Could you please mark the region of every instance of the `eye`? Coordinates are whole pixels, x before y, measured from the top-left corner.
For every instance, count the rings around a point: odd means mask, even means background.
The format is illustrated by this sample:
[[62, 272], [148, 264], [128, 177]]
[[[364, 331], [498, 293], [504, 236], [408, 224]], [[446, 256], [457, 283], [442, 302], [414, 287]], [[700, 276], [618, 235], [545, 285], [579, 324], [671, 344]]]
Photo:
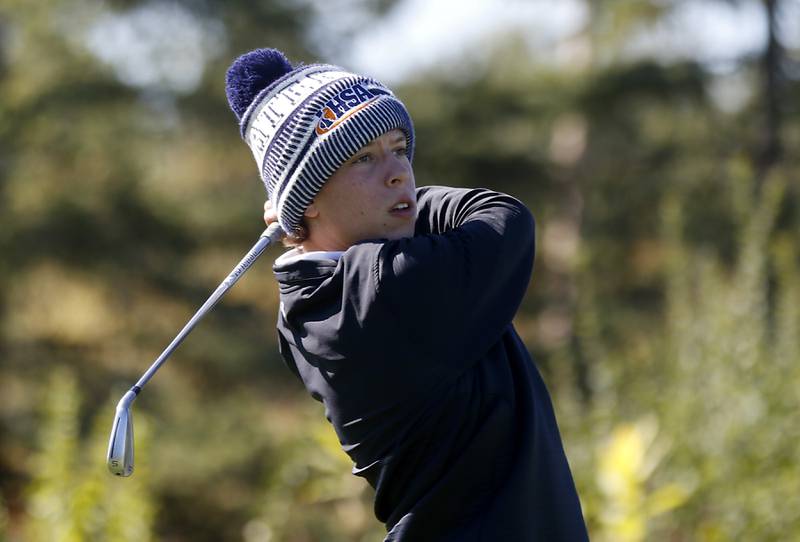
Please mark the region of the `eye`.
[[370, 153], [363, 153], [365, 154], [358, 155], [350, 162], [353, 164], [366, 163], [370, 161], [372, 157]]
[[394, 153], [399, 156], [404, 156], [407, 154], [405, 145], [399, 147], [394, 150]]

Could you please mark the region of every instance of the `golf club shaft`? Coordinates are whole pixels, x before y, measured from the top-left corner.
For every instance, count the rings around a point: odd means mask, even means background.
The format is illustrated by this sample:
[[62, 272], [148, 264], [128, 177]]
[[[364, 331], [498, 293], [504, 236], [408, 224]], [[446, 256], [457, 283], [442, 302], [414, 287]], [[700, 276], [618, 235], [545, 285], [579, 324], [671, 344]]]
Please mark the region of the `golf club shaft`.
[[276, 222], [270, 225], [262, 234], [257, 242], [190, 320], [140, 379], [120, 400], [117, 406], [110, 436], [107, 457], [108, 468], [114, 475], [126, 477], [132, 474], [134, 466], [134, 448], [131, 406], [143, 387], [201, 319], [238, 280], [241, 276], [255, 261], [271, 242], [279, 239], [284, 234]]
[[270, 243], [280, 238], [283, 233], [278, 223], [273, 223], [263, 232], [256, 243], [227, 277], [217, 288], [151, 366], [142, 376], [136, 384], [130, 391], [135, 394], [130, 400], [129, 404], [169, 357], [188, 335], [199, 321], [238, 280], [241, 276], [255, 261]]

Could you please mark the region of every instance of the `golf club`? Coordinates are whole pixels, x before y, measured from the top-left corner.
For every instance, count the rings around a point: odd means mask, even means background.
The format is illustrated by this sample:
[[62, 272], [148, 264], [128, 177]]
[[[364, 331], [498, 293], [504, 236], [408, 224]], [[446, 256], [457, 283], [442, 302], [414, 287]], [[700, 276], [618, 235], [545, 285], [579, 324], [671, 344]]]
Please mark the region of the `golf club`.
[[134, 444], [132, 414], [130, 410], [132, 403], [145, 385], [192, 330], [202, 317], [212, 309], [223, 295], [230, 289], [261, 254], [270, 243], [280, 239], [284, 232], [278, 223], [272, 223], [261, 235], [256, 243], [227, 277], [217, 288], [134, 386], [122, 397], [117, 406], [110, 436], [107, 458], [107, 465], [112, 474], [125, 477], [132, 475], [134, 464]]

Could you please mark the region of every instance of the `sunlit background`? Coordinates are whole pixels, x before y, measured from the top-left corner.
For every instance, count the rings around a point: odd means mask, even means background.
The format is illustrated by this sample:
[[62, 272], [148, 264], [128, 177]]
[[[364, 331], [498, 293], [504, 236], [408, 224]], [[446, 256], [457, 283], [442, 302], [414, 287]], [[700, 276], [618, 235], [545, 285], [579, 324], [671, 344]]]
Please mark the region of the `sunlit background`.
[[418, 185], [486, 186], [525, 200], [537, 219], [537, 263], [527, 296], [515, 322], [550, 388], [592, 540], [612, 542], [667, 541], [782, 541], [800, 539], [800, 177], [800, 0], [318, 0], [4, 0], [0, 5], [0, 508], [0, 541], [169, 541], [324, 542], [381, 540], [385, 531], [372, 515], [370, 490], [351, 468], [321, 410], [281, 362], [275, 342], [276, 288], [269, 266], [282, 249], [273, 246], [191, 335], [135, 402], [136, 472], [130, 480], [112, 477], [105, 468], [105, 450], [116, 401], [132, 385], [259, 236], [264, 190], [224, 95], [224, 71], [236, 56], [256, 47], [280, 47], [294, 61], [335, 63], [388, 82], [410, 109], [417, 131], [416, 174]]

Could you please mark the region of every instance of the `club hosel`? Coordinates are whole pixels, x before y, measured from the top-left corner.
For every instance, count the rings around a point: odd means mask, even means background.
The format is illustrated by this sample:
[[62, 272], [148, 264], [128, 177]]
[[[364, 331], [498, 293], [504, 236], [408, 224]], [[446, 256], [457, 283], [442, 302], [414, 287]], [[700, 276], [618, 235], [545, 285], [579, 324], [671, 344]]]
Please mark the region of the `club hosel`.
[[131, 405], [136, 398], [140, 390], [137, 385], [132, 388], [132, 389], [125, 393], [125, 394], [120, 400], [116, 408], [117, 412], [123, 411], [129, 409]]

